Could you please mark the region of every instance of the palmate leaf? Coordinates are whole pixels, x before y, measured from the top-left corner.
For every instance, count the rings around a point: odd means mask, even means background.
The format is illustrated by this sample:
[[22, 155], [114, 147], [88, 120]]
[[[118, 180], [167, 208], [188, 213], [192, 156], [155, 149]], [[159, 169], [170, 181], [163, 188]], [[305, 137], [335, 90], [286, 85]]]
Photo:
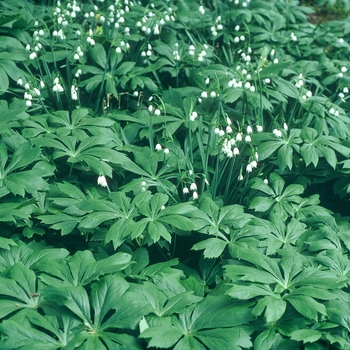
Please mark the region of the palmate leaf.
[[0, 295], [2, 295], [0, 302], [0, 319], [11, 313], [20, 311], [23, 308], [28, 308], [37, 309], [41, 300], [40, 291], [37, 287], [37, 282], [35, 273], [20, 262], [10, 268], [7, 272], [5, 277], [0, 277]]
[[[201, 342], [205, 344], [211, 349], [222, 349], [223, 344], [229, 349], [238, 350], [242, 348], [250, 348], [252, 345], [249, 335], [241, 328], [235, 326], [248, 324], [251, 319], [251, 314], [247, 305], [242, 305], [238, 306], [231, 302], [228, 297], [216, 295], [218, 296], [208, 296], [200, 302], [190, 306], [183, 312], [179, 314], [178, 319], [173, 317], [170, 324], [163, 326], [152, 326], [143, 331], [140, 335], [141, 338], [150, 338], [149, 346], [168, 348], [175, 345], [174, 349], [184, 349], [188, 350], [197, 349], [205, 349]], [[162, 336], [164, 332], [169, 335], [165, 342]]]
[[[95, 345], [97, 348], [109, 350], [111, 348], [122, 349], [126, 348], [135, 349], [140, 349], [136, 339], [126, 334], [116, 334], [114, 330], [120, 328], [132, 328], [137, 325], [145, 311], [141, 304], [136, 301], [129, 303], [129, 299], [122, 298], [129, 287], [129, 285], [122, 276], [109, 275], [96, 282], [91, 285], [90, 299], [87, 292], [82, 286], [70, 287], [48, 287], [43, 290], [43, 295], [50, 303], [64, 306], [76, 315], [80, 320], [80, 328], [74, 332], [75, 336], [66, 347], [74, 349], [74, 344], [83, 344], [81, 348], [89, 349], [89, 346]], [[104, 344], [109, 344], [107, 348]]]
[[195, 244], [191, 249], [196, 251], [204, 249], [203, 253], [205, 258], [216, 258], [220, 256], [229, 242], [223, 240], [218, 238], [210, 238]]
[[57, 350], [62, 348], [65, 344], [59, 341], [52, 336], [47, 333], [32, 327], [26, 327], [21, 324], [10, 319], [3, 321], [0, 325], [0, 332], [4, 335], [0, 341], [0, 345], [1, 349], [6, 350], [18, 349], [25, 350], [37, 349], [40, 350]]
[[129, 254], [120, 252], [103, 259], [96, 261], [91, 251], [79, 251], [64, 262], [54, 262], [49, 266], [43, 263], [39, 263], [36, 265], [39, 270], [46, 273], [40, 275], [40, 279], [45, 283], [49, 285], [60, 286], [74, 286], [85, 285], [93, 281], [102, 275], [117, 272], [127, 267], [131, 262], [131, 255]]

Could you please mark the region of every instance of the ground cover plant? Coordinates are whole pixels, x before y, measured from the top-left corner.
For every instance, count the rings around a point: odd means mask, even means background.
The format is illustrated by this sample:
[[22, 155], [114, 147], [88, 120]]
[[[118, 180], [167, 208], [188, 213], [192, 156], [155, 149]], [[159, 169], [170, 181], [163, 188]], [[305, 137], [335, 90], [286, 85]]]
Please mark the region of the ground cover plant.
[[335, 6], [330, 19], [298, 0], [148, 1], [115, 0], [57, 1], [2, 0], [0, 4], [0, 349], [172, 349], [176, 350], [267, 349], [350, 349], [349, 251], [350, 247], [349, 201], [350, 183], [349, 53], [350, 43], [349, 8], [343, 6], [337, 19], [338, 2], [315, 2], [313, 6]]

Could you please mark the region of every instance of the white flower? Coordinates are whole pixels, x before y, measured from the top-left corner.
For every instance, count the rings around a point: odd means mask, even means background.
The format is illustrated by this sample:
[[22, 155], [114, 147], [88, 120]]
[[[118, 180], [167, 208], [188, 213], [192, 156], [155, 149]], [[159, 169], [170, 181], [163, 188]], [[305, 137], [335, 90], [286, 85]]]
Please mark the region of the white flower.
[[183, 194], [188, 194], [189, 193], [189, 189], [186, 187], [184, 187], [183, 190]]
[[274, 129], [273, 132], [274, 135], [279, 138], [282, 137], [282, 132], [280, 130], [276, 129]]
[[32, 105], [32, 104], [31, 100], [27, 100], [26, 102], [26, 106], [29, 107], [33, 106]]
[[160, 116], [161, 115], [161, 111], [159, 109], [155, 109], [154, 113], [156, 116]]
[[224, 130], [219, 130], [219, 135], [220, 137], [224, 136], [225, 133]]
[[195, 192], [193, 192], [193, 198], [194, 200], [198, 199], [198, 194], [195, 190]]
[[251, 164], [249, 164], [246, 166], [246, 170], [248, 173], [252, 172], [253, 168], [252, 168]]
[[347, 69], [344, 65], [342, 68], [341, 66], [341, 72], [345, 73], [346, 71], [347, 73]]
[[162, 146], [158, 143], [157, 145], [156, 143], [155, 149], [156, 151], [160, 151], [162, 148]]
[[277, 64], [279, 61], [276, 57], [273, 61], [274, 64]]
[[141, 184], [142, 186], [146, 186], [146, 181], [142, 181]]
[[40, 90], [38, 88], [34, 88], [33, 91], [36, 96], [40, 96], [41, 94]]
[[270, 78], [266, 78], [265, 80], [264, 78], [264, 82], [267, 84], [270, 83], [271, 79], [270, 81]]
[[253, 160], [250, 164], [252, 168], [257, 168], [257, 161], [255, 160]]
[[251, 86], [250, 89], [251, 92], [255, 92], [255, 86]]
[[231, 134], [233, 130], [232, 130], [231, 126], [228, 125], [226, 128], [226, 133], [230, 134], [230, 132]]
[[103, 187], [107, 187], [108, 185], [107, 181], [105, 177], [106, 176], [99, 176], [97, 180], [97, 184]]
[[286, 130], [288, 130], [288, 126], [285, 122], [283, 125], [284, 130], [288, 131]]
[[210, 84], [210, 79], [208, 78], [205, 79], [205, 84], [208, 85]]
[[263, 180], [265, 184], [268, 184], [269, 183], [267, 178], [266, 178]]
[[41, 79], [40, 84], [40, 86], [42, 89], [45, 88], [45, 84]]
[[77, 78], [82, 74], [82, 70], [80, 69], [79, 68], [75, 74], [76, 79]]
[[25, 90], [29, 90], [30, 88], [30, 86], [27, 82], [24, 86]]
[[332, 107], [331, 109], [330, 107], [329, 114], [334, 115], [335, 113], [335, 109]]
[[24, 98], [28, 100], [32, 100], [32, 95], [26, 92], [24, 94]]
[[79, 54], [78, 53], [74, 54], [74, 58], [73, 56], [74, 60], [79, 60], [80, 58]]
[[263, 127], [260, 125], [257, 125], [256, 127], [258, 133], [259, 131], [259, 133], [263, 131]]
[[346, 87], [343, 88], [343, 93], [348, 93], [349, 91], [350, 90]]
[[312, 92], [311, 91], [307, 91], [306, 94], [307, 97], [312, 97]]
[[216, 92], [214, 91], [213, 90], [210, 94], [211, 97], [214, 98], [216, 97]]
[[71, 91], [71, 96], [72, 100], [78, 100], [77, 87], [73, 85], [72, 84]]
[[17, 84], [21, 86], [23, 85], [23, 80], [22, 79], [18, 79]]
[[192, 122], [196, 120], [194, 119], [196, 119], [198, 115], [197, 112], [193, 111], [190, 116], [190, 121], [192, 121]]
[[233, 155], [235, 156], [240, 154], [240, 152], [238, 148], [236, 146], [233, 150]]
[[30, 60], [34, 60], [37, 56], [36, 52], [32, 52], [29, 56]]
[[244, 179], [242, 174], [240, 174], [237, 179], [238, 181], [242, 181]]
[[205, 10], [203, 6], [201, 6], [199, 7], [199, 11], [203, 16], [205, 14]]
[[169, 154], [169, 149], [167, 148], [165, 148], [164, 151], [165, 154]]
[[204, 90], [201, 94], [202, 99], [203, 98], [207, 98], [208, 96], [207, 92], [205, 91]]
[[239, 132], [236, 136], [236, 141], [242, 141], [242, 134], [240, 133]]
[[121, 53], [121, 48], [119, 47], [116, 48], [116, 53]]
[[191, 183], [190, 188], [191, 191], [196, 191], [197, 189], [196, 183], [192, 182], [194, 183]]
[[246, 135], [245, 138], [245, 142], [249, 143], [253, 140], [251, 140], [251, 136], [250, 135]]

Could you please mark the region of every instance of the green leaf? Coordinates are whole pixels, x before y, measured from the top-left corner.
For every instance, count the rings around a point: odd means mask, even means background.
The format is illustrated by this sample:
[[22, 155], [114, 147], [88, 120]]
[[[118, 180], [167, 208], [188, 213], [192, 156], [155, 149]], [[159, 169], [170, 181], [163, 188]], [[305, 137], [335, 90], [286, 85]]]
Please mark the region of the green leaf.
[[283, 145], [283, 141], [279, 139], [277, 139], [273, 141], [268, 141], [263, 143], [259, 143], [257, 153], [258, 151], [259, 156], [259, 160], [264, 160], [270, 157], [277, 149]]
[[98, 64], [101, 68], [105, 69], [107, 62], [106, 53], [104, 47], [99, 43], [95, 43], [94, 47], [89, 45], [88, 49], [90, 56], [94, 62]]
[[224, 250], [228, 242], [225, 241], [221, 239], [215, 238], [210, 238], [196, 244], [190, 249], [195, 250], [200, 250], [204, 249], [204, 254], [205, 258], [216, 258], [220, 256]]
[[244, 329], [236, 327], [238, 328], [223, 328], [204, 330], [198, 331], [195, 335], [196, 339], [197, 338], [209, 348], [207, 349], [228, 349], [239, 350], [242, 348], [248, 349], [252, 347], [252, 343], [249, 336]]
[[288, 145], [289, 144], [285, 144], [278, 150], [277, 157], [277, 162], [280, 169], [283, 170], [287, 167], [291, 170], [293, 165], [293, 150], [292, 146]]
[[265, 286], [262, 286], [250, 284], [251, 285], [234, 285], [229, 289], [227, 290], [226, 294], [230, 296], [231, 297], [236, 298], [240, 300], [246, 300], [257, 297], [258, 296], [262, 296], [273, 295], [273, 293], [271, 289]]
[[105, 277], [99, 281], [92, 284], [91, 291], [91, 304], [94, 310], [94, 325], [99, 326], [101, 325], [105, 317], [110, 310], [114, 309], [116, 304], [124, 293], [130, 287], [123, 277], [112, 275], [110, 275]]
[[249, 209], [253, 209], [257, 212], [265, 212], [269, 210], [275, 203], [275, 200], [271, 198], [258, 196], [260, 197], [255, 197], [251, 202], [249, 206]]
[[275, 330], [273, 328], [271, 329], [267, 329], [259, 334], [256, 338], [254, 342], [254, 349], [259, 350], [264, 350], [271, 349], [275, 342], [276, 338]]
[[295, 295], [291, 295], [286, 298], [287, 301], [291, 303], [294, 308], [302, 315], [307, 318], [313, 320], [318, 320], [318, 313], [322, 313], [320, 314], [325, 315], [327, 314], [325, 306], [312, 298], [308, 296]]
[[302, 329], [300, 330], [299, 330], [292, 332], [291, 337], [291, 339], [298, 341], [302, 341], [304, 344], [307, 343], [313, 343], [320, 339], [322, 336], [322, 332], [316, 330], [310, 329]]
[[88, 296], [86, 291], [83, 287], [79, 286], [71, 287], [55, 287], [47, 286], [42, 290], [42, 294], [45, 300], [52, 302], [51, 303], [64, 306], [79, 317], [82, 321], [92, 329], [92, 326], [90, 310], [90, 304]]
[[0, 325], [0, 332], [5, 335], [0, 343], [3, 350], [22, 349], [53, 350], [61, 349], [60, 348], [65, 345], [56, 340], [56, 339], [45, 332], [34, 328], [26, 326], [12, 320], [4, 320]]
[[180, 329], [174, 326], [168, 326], [160, 327], [152, 327], [147, 329], [141, 333], [139, 337], [144, 338], [151, 338], [148, 343], [148, 347], [165, 348], [169, 348], [176, 344], [180, 338], [184, 335], [183, 330]]

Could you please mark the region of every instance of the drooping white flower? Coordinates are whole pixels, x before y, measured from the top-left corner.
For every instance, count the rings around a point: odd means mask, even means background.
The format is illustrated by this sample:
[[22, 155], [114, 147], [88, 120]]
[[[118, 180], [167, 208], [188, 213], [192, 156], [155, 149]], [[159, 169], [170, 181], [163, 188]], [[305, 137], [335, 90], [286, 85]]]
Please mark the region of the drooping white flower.
[[105, 177], [106, 176], [99, 176], [97, 180], [97, 184], [103, 187], [107, 187], [108, 185], [107, 181]]
[[183, 190], [183, 194], [188, 194], [189, 192], [189, 191], [188, 187], [184, 187]]
[[155, 150], [158, 151], [162, 150], [162, 146], [158, 143], [157, 145], [156, 143]]
[[276, 129], [274, 129], [273, 132], [274, 135], [279, 138], [282, 137], [282, 132], [280, 130]]
[[259, 133], [263, 131], [263, 127], [260, 125], [257, 125], [256, 127], [258, 133], [259, 131]]
[[245, 138], [245, 142], [250, 143], [252, 140], [250, 135], [246, 135]]
[[191, 191], [196, 191], [197, 190], [197, 186], [196, 183], [192, 182], [194, 183], [191, 183], [190, 188]]
[[165, 148], [164, 151], [165, 154], [169, 154], [169, 152], [170, 152], [168, 148]]

